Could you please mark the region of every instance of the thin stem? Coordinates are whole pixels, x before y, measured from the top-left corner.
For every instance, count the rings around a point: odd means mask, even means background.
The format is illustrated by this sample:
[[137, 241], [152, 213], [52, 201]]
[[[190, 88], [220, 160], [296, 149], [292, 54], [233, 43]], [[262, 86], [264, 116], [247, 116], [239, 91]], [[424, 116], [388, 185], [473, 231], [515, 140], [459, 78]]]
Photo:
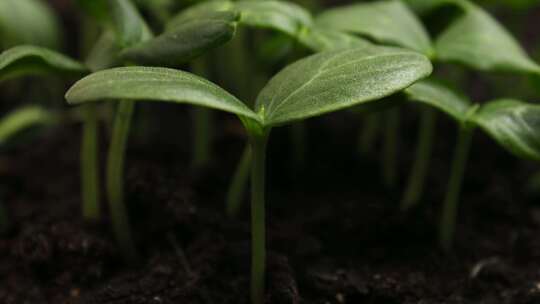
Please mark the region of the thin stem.
[[369, 153], [372, 149], [375, 143], [380, 125], [380, 115], [377, 113], [371, 113], [366, 116], [363, 124], [361, 132], [359, 132], [358, 145], [359, 152], [364, 155]]
[[382, 173], [384, 183], [386, 187], [391, 188], [395, 186], [397, 175], [397, 155], [398, 145], [399, 123], [399, 108], [394, 108], [387, 111], [385, 119], [385, 128], [383, 152]]
[[245, 189], [248, 182], [252, 159], [252, 155], [250, 146], [248, 144], [245, 148], [240, 160], [238, 164], [227, 194], [226, 204], [227, 204], [226, 210], [229, 217], [235, 217], [238, 213], [242, 202], [243, 194], [245, 193]]
[[417, 205], [422, 195], [429, 163], [431, 158], [433, 139], [435, 133], [436, 121], [436, 112], [432, 109], [426, 108], [422, 110], [421, 121], [418, 132], [418, 141], [415, 159], [411, 172], [409, 176], [408, 183], [401, 205], [401, 210], [407, 210]]
[[137, 260], [137, 256], [135, 246], [133, 240], [124, 200], [123, 183], [126, 145], [128, 139], [131, 121], [135, 105], [133, 101], [121, 101], [117, 109], [109, 152], [107, 168], [107, 190], [113, 228], [118, 242], [121, 249], [129, 261], [133, 262]]
[[468, 127], [461, 127], [459, 132], [451, 169], [451, 174], [444, 203], [439, 233], [440, 239], [440, 244], [443, 249], [447, 250], [451, 249], [454, 236], [455, 226], [457, 211], [457, 206], [459, 199], [466, 165], [473, 133], [472, 129]]
[[83, 205], [82, 210], [84, 219], [87, 220], [94, 221], [99, 220], [100, 216], [99, 189], [98, 164], [98, 121], [96, 107], [94, 104], [91, 104], [83, 106], [84, 123], [83, 128], [83, 135], [81, 149], [81, 160], [82, 194]]
[[265, 282], [266, 254], [265, 208], [265, 164], [267, 136], [251, 138], [252, 152], [253, 160], [251, 170], [251, 185], [252, 189], [251, 194], [251, 212], [252, 220], [251, 224], [252, 236], [252, 253], [251, 296], [252, 304], [264, 304]]
[[291, 126], [292, 150], [293, 162], [293, 166], [295, 170], [299, 170], [303, 167], [305, 163], [306, 147], [306, 126], [305, 122], [299, 122]]
[[[193, 150], [192, 167], [197, 169], [206, 166], [209, 162], [211, 158], [211, 148], [213, 124], [212, 123], [212, 113], [209, 109], [201, 107], [195, 107], [193, 110], [193, 126], [194, 130], [193, 137]], [[193, 61], [191, 67], [194, 73], [202, 77], [208, 78], [209, 73], [208, 69], [207, 62], [204, 58], [200, 58]]]

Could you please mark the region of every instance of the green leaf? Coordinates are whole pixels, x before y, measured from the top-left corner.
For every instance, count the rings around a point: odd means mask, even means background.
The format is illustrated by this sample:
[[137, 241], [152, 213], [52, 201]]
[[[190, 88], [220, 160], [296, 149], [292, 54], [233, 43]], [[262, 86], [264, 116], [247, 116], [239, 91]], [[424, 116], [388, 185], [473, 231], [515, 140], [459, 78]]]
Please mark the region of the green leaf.
[[109, 0], [109, 8], [115, 31], [117, 40], [122, 48], [129, 47], [150, 39], [153, 35], [146, 23], [130, 0]]
[[323, 13], [316, 18], [316, 23], [321, 26], [349, 32], [367, 36], [375, 40], [380, 43], [387, 43], [405, 47], [414, 50], [416, 50], [428, 55], [432, 54], [432, 47], [430, 39], [425, 29], [408, 7], [398, 0], [392, 0], [388, 1], [381, 1], [366, 3], [360, 3], [331, 9]]
[[0, 47], [6, 48], [22, 44], [30, 44], [53, 48], [58, 48], [60, 41], [60, 32], [58, 22], [52, 10], [41, 0], [0, 0]]
[[121, 50], [117, 42], [115, 33], [111, 30], [105, 30], [101, 35], [98, 40], [92, 48], [89, 53], [85, 61], [85, 63], [93, 72], [122, 65], [120, 58], [120, 54]]
[[28, 128], [33, 126], [53, 123], [56, 119], [56, 115], [38, 106], [26, 106], [12, 112], [7, 115], [0, 120], [0, 145], [4, 144], [12, 137], [18, 133]]
[[267, 0], [263, 1], [241, 1], [235, 2], [234, 9], [240, 13], [240, 23], [256, 27], [267, 28], [272, 29], [286, 33], [292, 36], [296, 36], [304, 27], [310, 27], [312, 24], [312, 18], [309, 12], [303, 8], [293, 3], [282, 1]]
[[502, 146], [512, 153], [519, 157], [536, 160], [540, 160], [540, 105], [526, 103], [521, 101], [509, 99], [502, 99], [487, 103], [480, 108], [472, 117], [475, 122], [479, 126], [492, 137]]
[[66, 94], [67, 101], [71, 104], [78, 104], [109, 99], [116, 100], [144, 100], [192, 104], [225, 111], [244, 116], [259, 121], [259, 117], [243, 103], [227, 92], [216, 85], [198, 76], [182, 71], [165, 68], [135, 67], [125, 67], [101, 71], [90, 75], [77, 82]]
[[539, 66], [533, 61], [529, 57], [519, 44], [505, 28], [481, 8], [467, 1], [454, 1], [459, 4], [466, 12], [450, 25], [438, 38], [436, 42], [436, 51], [438, 59], [446, 61], [451, 61], [458, 62], [477, 69], [491, 71], [495, 70], [528, 73], [536, 73], [540, 72]]
[[335, 50], [354, 47], [370, 46], [372, 44], [368, 41], [355, 36], [335, 30], [327, 29], [318, 26], [314, 26], [306, 29], [299, 35], [299, 41], [308, 48], [316, 52]]
[[454, 0], [428, 0], [430, 1], [422, 0], [405, 0], [405, 2], [412, 10], [421, 15], [429, 12], [443, 5], [448, 4], [454, 4]]
[[263, 125], [270, 126], [282, 124], [350, 107], [385, 97], [406, 88], [416, 81], [429, 75], [432, 70], [431, 62], [424, 56], [416, 52], [395, 48], [372, 47], [357, 48], [319, 53], [296, 62], [290, 65], [273, 77], [259, 95], [256, 102], [256, 111], [262, 117]]
[[449, 115], [459, 122], [465, 122], [467, 118], [467, 113], [471, 107], [471, 103], [467, 97], [457, 92], [442, 84], [431, 79], [427, 79], [416, 83], [405, 90], [405, 92], [409, 99], [415, 102], [419, 102], [435, 108]]
[[209, 12], [211, 13], [202, 14], [196, 19], [190, 19], [181, 24], [177, 23], [176, 28], [170, 28], [169, 30], [153, 39], [125, 50], [121, 54], [124, 59], [140, 64], [165, 66], [174, 67], [196, 57], [205, 51], [216, 47], [232, 39], [235, 32], [235, 25], [238, 15], [236, 12]]
[[183, 10], [175, 16], [167, 23], [166, 27], [168, 31], [173, 30], [178, 27], [190, 21], [196, 20], [208, 15], [209, 13], [224, 12], [230, 12], [234, 11], [234, 6], [233, 2], [225, 0], [214, 0], [212, 1], [204, 1], [198, 4], [189, 7]]
[[15, 47], [5, 51], [0, 54], [0, 81], [7, 79], [28, 75], [39, 75], [51, 73], [57, 74], [78, 75], [87, 73], [88, 69], [80, 63], [72, 59], [54, 51], [41, 47], [24, 45]]

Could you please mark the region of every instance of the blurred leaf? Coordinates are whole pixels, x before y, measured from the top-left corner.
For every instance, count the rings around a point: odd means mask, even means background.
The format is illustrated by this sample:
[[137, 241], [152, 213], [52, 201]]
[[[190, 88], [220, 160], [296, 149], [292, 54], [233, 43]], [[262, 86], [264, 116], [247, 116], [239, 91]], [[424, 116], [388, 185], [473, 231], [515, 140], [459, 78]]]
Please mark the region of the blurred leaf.
[[335, 50], [352, 47], [371, 46], [372, 44], [366, 40], [352, 35], [335, 30], [327, 29], [318, 26], [314, 26], [308, 29], [307, 29], [300, 34], [299, 39], [302, 44], [314, 51], [318, 52], [322, 51]]
[[148, 41], [125, 50], [121, 54], [123, 58], [139, 64], [175, 67], [182, 63], [190, 60], [210, 49], [214, 48], [228, 41], [233, 37], [235, 30], [235, 25], [238, 15], [234, 12], [210, 12], [205, 14], [201, 14], [199, 18], [186, 20], [183, 24], [176, 22], [176, 27], [170, 28], [164, 33]]
[[419, 102], [438, 109], [454, 118], [457, 122], [464, 122], [467, 118], [467, 113], [472, 105], [468, 98], [444, 85], [431, 79], [427, 79], [416, 83], [405, 90], [405, 92], [409, 99], [415, 102]]
[[126, 100], [143, 100], [191, 104], [226, 111], [259, 121], [259, 117], [243, 103], [227, 92], [209, 81], [193, 74], [177, 70], [164, 68], [134, 67], [125, 67], [101, 71], [90, 75], [77, 82], [66, 94], [66, 98], [71, 105], [110, 99], [115, 101]]
[[121, 65], [122, 63], [119, 54], [121, 50], [116, 42], [116, 38], [115, 33], [111, 30], [105, 30], [101, 35], [98, 40], [92, 48], [89, 53], [84, 63], [89, 67], [91, 71], [97, 71]]
[[204, 1], [198, 4], [189, 7], [183, 10], [171, 19], [166, 26], [168, 31], [176, 28], [190, 21], [196, 20], [213, 12], [221, 12], [232, 11], [234, 10], [234, 6], [233, 2], [225, 0], [212, 0], [208, 1]]
[[48, 73], [74, 75], [81, 75], [87, 73], [88, 69], [80, 63], [72, 59], [54, 51], [45, 48], [34, 46], [23, 45], [15, 47], [5, 51], [0, 54], [0, 81], [11, 78], [29, 75], [39, 75]]
[[336, 8], [325, 11], [316, 18], [316, 23], [322, 27], [335, 29], [364, 35], [373, 39], [380, 43], [386, 43], [398, 45], [430, 55], [433, 51], [430, 39], [424, 27], [408, 7], [398, 0], [389, 0], [366, 3], [360, 3]]
[[150, 39], [153, 35], [148, 27], [146, 23], [130, 0], [109, 0], [109, 8], [111, 12], [111, 16], [116, 34], [116, 38], [122, 48], [129, 47]]
[[406, 88], [416, 81], [429, 75], [432, 70], [431, 62], [424, 56], [418, 53], [396, 48], [370, 47], [357, 48], [319, 53], [298, 61], [290, 65], [273, 77], [259, 95], [256, 102], [256, 111], [262, 118], [263, 126], [272, 126], [291, 122], [354, 106], [385, 97]]
[[519, 157], [536, 160], [540, 160], [540, 105], [528, 104], [521, 101], [508, 99], [503, 99], [490, 102], [484, 105], [474, 114], [472, 118], [476, 123], [479, 126], [492, 137], [502, 146], [514, 154]]
[[312, 23], [312, 18], [309, 12], [303, 8], [291, 2], [269, 0], [261, 1], [248, 1], [236, 1], [234, 7], [240, 14], [240, 22], [252, 26], [272, 29], [286, 33], [292, 36], [296, 36], [305, 27], [310, 27]]
[[41, 0], [0, 0], [0, 48], [6, 48], [22, 44], [29, 44], [36, 45], [56, 49], [60, 46], [60, 30], [57, 19], [52, 10]]
[[436, 50], [437, 58], [441, 60], [458, 62], [477, 69], [493, 71], [506, 71], [526, 73], [536, 73], [540, 72], [539, 66], [533, 61], [529, 57], [519, 44], [506, 29], [487, 13], [479, 7], [467, 1], [453, 1], [464, 7], [465, 13], [450, 25], [438, 38], [436, 42]]
[[38, 106], [25, 106], [10, 113], [0, 119], [0, 145], [4, 144], [13, 136], [24, 130], [37, 125], [41, 125], [50, 124], [56, 121], [56, 115]]

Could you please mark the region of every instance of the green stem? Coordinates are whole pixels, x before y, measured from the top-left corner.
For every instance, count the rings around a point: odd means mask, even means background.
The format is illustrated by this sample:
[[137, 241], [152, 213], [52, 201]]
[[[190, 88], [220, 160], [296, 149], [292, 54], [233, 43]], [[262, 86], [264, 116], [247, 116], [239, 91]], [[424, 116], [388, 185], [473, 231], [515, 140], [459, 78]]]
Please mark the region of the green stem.
[[454, 236], [457, 208], [466, 165], [473, 133], [473, 130], [469, 127], [462, 126], [459, 132], [451, 169], [451, 174], [444, 203], [439, 232], [440, 244], [443, 249], [447, 250], [451, 249]]
[[238, 213], [241, 205], [244, 192], [248, 181], [252, 158], [251, 150], [249, 145], [247, 145], [242, 155], [237, 167], [231, 183], [228, 190], [226, 202], [227, 206], [227, 213], [229, 217], [235, 217]]
[[401, 210], [407, 210], [417, 205], [422, 195], [428, 168], [428, 165], [430, 161], [432, 150], [433, 138], [435, 133], [436, 119], [436, 114], [433, 109], [425, 108], [421, 115], [421, 121], [418, 133], [418, 143], [414, 163], [409, 177], [408, 182], [401, 205]]
[[302, 169], [305, 163], [306, 147], [306, 127], [305, 122], [299, 122], [292, 125], [291, 128], [292, 147], [293, 165], [296, 170]]
[[376, 113], [371, 113], [373, 114], [368, 114], [365, 118], [362, 130], [359, 134], [358, 145], [359, 152], [363, 154], [368, 154], [372, 149], [374, 145], [380, 125], [380, 115]]
[[383, 180], [386, 187], [391, 188], [395, 186], [397, 175], [397, 154], [398, 144], [399, 122], [399, 108], [389, 109], [386, 114], [385, 125], [384, 143], [383, 150], [383, 161], [382, 165], [383, 175]]
[[[196, 169], [207, 165], [211, 158], [211, 152], [212, 132], [213, 128], [212, 121], [212, 113], [209, 109], [201, 107], [195, 107], [193, 110], [193, 144], [192, 167]], [[193, 61], [191, 66], [193, 73], [194, 73], [202, 77], [208, 78], [209, 72], [207, 62], [204, 58], [200, 58]]]
[[97, 116], [96, 105], [91, 104], [83, 106], [84, 123], [83, 128], [83, 135], [81, 149], [81, 156], [82, 198], [83, 202], [82, 211], [84, 219], [87, 220], [94, 221], [99, 220], [100, 216], [99, 189], [98, 164], [98, 120]]
[[133, 240], [124, 200], [123, 184], [125, 156], [126, 146], [129, 134], [130, 126], [135, 104], [133, 101], [121, 101], [116, 112], [108, 158], [107, 171], [107, 190], [113, 228], [119, 245], [124, 254], [129, 261], [133, 262], [137, 260], [137, 254]]
[[253, 159], [251, 170], [251, 185], [252, 189], [251, 194], [251, 214], [252, 220], [251, 224], [252, 236], [252, 253], [251, 296], [252, 304], [264, 304], [265, 277], [266, 257], [266, 243], [265, 220], [265, 164], [267, 136], [251, 138], [252, 155]]

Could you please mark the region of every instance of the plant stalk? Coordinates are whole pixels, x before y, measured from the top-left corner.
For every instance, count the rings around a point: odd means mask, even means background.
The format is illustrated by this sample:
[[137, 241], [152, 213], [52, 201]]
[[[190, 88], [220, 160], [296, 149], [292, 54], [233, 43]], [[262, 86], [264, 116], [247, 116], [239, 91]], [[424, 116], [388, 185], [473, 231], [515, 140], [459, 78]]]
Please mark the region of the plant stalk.
[[384, 183], [386, 187], [391, 188], [395, 186], [397, 175], [397, 155], [398, 145], [399, 123], [399, 108], [394, 108], [389, 110], [386, 114], [383, 153], [382, 174]]
[[372, 149], [375, 143], [377, 136], [378, 131], [380, 127], [380, 115], [377, 113], [371, 113], [366, 116], [363, 124], [361, 132], [359, 132], [358, 145], [358, 149], [360, 153], [365, 155], [369, 153]]
[[245, 192], [246, 186], [248, 182], [250, 169], [251, 169], [252, 155], [250, 145], [247, 145], [244, 150], [240, 160], [238, 164], [227, 194], [226, 206], [227, 215], [232, 218], [238, 214], [242, 201], [243, 195]]
[[128, 139], [132, 117], [135, 105], [134, 101], [121, 101], [116, 112], [111, 142], [109, 150], [107, 169], [107, 191], [110, 208], [112, 224], [117, 241], [126, 258], [131, 262], [137, 261], [137, 255], [132, 235], [127, 212], [124, 200], [123, 183], [125, 156], [126, 146]]
[[440, 225], [439, 234], [440, 245], [445, 250], [451, 249], [453, 241], [455, 228], [458, 205], [464, 174], [471, 143], [473, 133], [473, 129], [466, 126], [462, 126], [459, 132], [451, 169], [451, 174], [444, 203]]
[[401, 210], [407, 210], [417, 205], [420, 200], [422, 195], [429, 164], [431, 158], [433, 139], [435, 134], [436, 118], [436, 112], [432, 109], [426, 108], [422, 110], [420, 126], [418, 132], [418, 141], [414, 163], [408, 179], [408, 182], [401, 205]]
[[97, 109], [95, 104], [83, 105], [83, 110], [84, 122], [81, 149], [81, 158], [82, 196], [83, 204], [82, 208], [83, 218], [89, 221], [96, 221], [100, 219], [99, 185], [98, 166], [98, 126]]
[[251, 200], [251, 214], [252, 220], [251, 224], [252, 238], [251, 293], [252, 304], [264, 304], [265, 282], [266, 253], [265, 208], [265, 170], [266, 152], [267, 136], [257, 137], [251, 137], [252, 154], [253, 160], [251, 168]]

